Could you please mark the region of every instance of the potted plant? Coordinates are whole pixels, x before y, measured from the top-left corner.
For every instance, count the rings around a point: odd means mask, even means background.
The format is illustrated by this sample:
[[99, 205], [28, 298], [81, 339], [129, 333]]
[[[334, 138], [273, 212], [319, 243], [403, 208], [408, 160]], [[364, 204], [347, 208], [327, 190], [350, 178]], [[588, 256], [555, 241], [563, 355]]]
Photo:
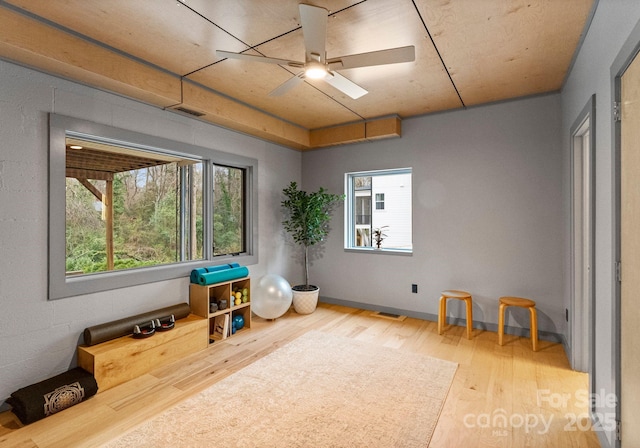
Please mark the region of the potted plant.
[[373, 237], [375, 241], [376, 245], [376, 249], [380, 249], [381, 247], [382, 241], [388, 236], [384, 233], [384, 229], [388, 228], [388, 226], [383, 226], [381, 227], [375, 228], [373, 231]]
[[293, 286], [293, 303], [295, 311], [301, 314], [307, 314], [312, 312], [316, 309], [319, 293], [319, 286], [309, 284], [308, 266], [309, 262], [309, 248], [323, 241], [328, 234], [332, 210], [340, 201], [344, 200], [344, 195], [330, 194], [322, 186], [318, 191], [309, 193], [299, 189], [296, 182], [291, 182], [289, 186], [283, 190], [285, 198], [281, 203], [285, 210], [285, 219], [283, 223], [285, 230], [290, 233], [295, 242], [303, 246], [304, 250], [304, 274], [305, 284]]

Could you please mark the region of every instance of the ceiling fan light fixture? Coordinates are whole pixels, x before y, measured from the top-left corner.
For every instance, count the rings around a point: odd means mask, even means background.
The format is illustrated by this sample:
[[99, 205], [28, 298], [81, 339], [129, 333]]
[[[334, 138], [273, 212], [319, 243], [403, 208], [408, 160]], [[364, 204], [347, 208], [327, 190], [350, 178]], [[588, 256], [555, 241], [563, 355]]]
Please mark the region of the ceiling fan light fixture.
[[326, 77], [328, 73], [326, 67], [322, 64], [318, 62], [311, 62], [306, 65], [305, 70], [305, 77], [312, 79], [321, 79]]
[[353, 99], [357, 99], [366, 94], [366, 90], [340, 74], [337, 70], [358, 68], [415, 61], [415, 46], [409, 46], [379, 50], [366, 53], [353, 54], [327, 59], [326, 55], [327, 29], [327, 19], [330, 12], [325, 8], [304, 3], [299, 3], [300, 20], [305, 49], [305, 62], [241, 53], [216, 50], [216, 57], [221, 58], [229, 58], [274, 64], [295, 69], [295, 75], [270, 92], [268, 96], [281, 96], [292, 88], [305, 80], [312, 80], [323, 81]]

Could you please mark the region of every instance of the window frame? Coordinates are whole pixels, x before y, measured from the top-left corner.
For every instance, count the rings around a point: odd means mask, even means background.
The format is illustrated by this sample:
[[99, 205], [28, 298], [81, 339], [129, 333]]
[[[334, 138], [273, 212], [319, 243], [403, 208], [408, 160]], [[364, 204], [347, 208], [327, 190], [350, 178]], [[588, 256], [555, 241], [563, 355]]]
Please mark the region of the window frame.
[[[355, 206], [356, 191], [354, 188], [354, 178], [359, 177], [374, 177], [383, 175], [404, 174], [411, 174], [411, 182], [412, 196], [411, 209], [413, 217], [413, 169], [410, 167], [400, 168], [347, 172], [345, 175], [344, 185], [346, 198], [344, 210], [344, 220], [345, 224], [344, 235], [344, 252], [373, 253], [381, 253], [413, 256], [413, 244], [410, 249], [394, 248], [385, 248], [384, 245], [381, 249], [365, 246], [355, 246], [356, 237], [355, 232], [356, 225], [354, 212]], [[375, 210], [376, 204], [375, 197], [371, 197], [371, 213]], [[413, 233], [413, 223], [410, 231]]]
[[[256, 159], [132, 131], [52, 113], [49, 117], [49, 182], [48, 217], [48, 299], [52, 300], [179, 278], [188, 276], [194, 268], [228, 263], [232, 260], [244, 265], [256, 264], [258, 260], [258, 222], [257, 185], [258, 163]], [[204, 189], [204, 246], [202, 259], [160, 265], [74, 276], [66, 276], [66, 207], [65, 203], [66, 155], [66, 135], [75, 135], [151, 151], [203, 161]], [[235, 255], [213, 256], [212, 244], [213, 238], [213, 190], [213, 163], [246, 169], [245, 236], [245, 252]]]
[[[224, 165], [216, 161], [217, 162], [211, 162], [213, 178], [215, 184], [215, 173], [216, 167], [223, 167], [229, 169], [239, 169], [242, 173], [243, 178], [242, 193], [242, 200], [244, 205], [247, 199], [247, 186], [248, 172], [244, 167], [240, 167], [236, 165]], [[220, 257], [228, 257], [234, 253], [228, 254], [215, 255], [215, 240], [212, 235], [211, 247], [212, 255], [216, 259], [220, 259]], [[246, 207], [243, 207], [242, 218], [241, 216], [242, 225], [246, 230], [247, 222], [247, 216]], [[245, 252], [247, 247], [246, 234], [243, 240], [243, 248], [239, 253]], [[213, 184], [214, 198], [213, 197], [215, 203], [215, 186]], [[212, 216], [212, 226], [215, 225], [214, 219]]]

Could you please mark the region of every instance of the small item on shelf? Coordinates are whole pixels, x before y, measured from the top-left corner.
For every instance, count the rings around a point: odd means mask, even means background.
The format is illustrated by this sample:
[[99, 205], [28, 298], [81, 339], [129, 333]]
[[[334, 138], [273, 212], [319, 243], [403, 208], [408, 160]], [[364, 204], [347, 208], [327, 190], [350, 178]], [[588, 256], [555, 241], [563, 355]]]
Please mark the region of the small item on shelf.
[[229, 334], [229, 317], [228, 313], [223, 315], [215, 316], [214, 327], [214, 334], [217, 338], [221, 339], [225, 339]]
[[243, 328], [244, 324], [244, 318], [242, 315], [238, 314], [233, 317], [232, 324], [232, 328], [239, 330]]
[[155, 326], [157, 331], [167, 331], [173, 329], [175, 326], [175, 317], [176, 316], [172, 315], [167, 317], [161, 318], [155, 320]]
[[227, 299], [220, 299], [218, 303], [218, 309], [223, 310], [227, 308], [228, 307], [228, 303]]
[[241, 304], [242, 303], [247, 303], [249, 300], [248, 294], [249, 292], [248, 288], [244, 287], [245, 288], [239, 287], [234, 289], [231, 295], [231, 299], [232, 301], [236, 306]]
[[152, 336], [155, 332], [155, 324], [153, 320], [147, 325], [135, 325], [133, 331], [133, 338], [146, 338]]
[[214, 301], [215, 302], [210, 302], [210, 307], [209, 311], [210, 313], [214, 313], [214, 312], [218, 311], [218, 304]]

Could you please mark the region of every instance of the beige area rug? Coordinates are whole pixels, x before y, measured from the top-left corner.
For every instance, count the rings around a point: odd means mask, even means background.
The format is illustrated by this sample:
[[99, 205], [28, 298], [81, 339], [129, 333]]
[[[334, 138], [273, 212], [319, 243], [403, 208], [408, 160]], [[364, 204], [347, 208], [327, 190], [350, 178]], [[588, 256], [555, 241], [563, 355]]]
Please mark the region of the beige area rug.
[[412, 354], [343, 337], [312, 331], [237, 372], [106, 445], [110, 447], [302, 447], [307, 448], [352, 447], [398, 447], [407, 448], [428, 446], [457, 367], [455, 363], [434, 358]]

